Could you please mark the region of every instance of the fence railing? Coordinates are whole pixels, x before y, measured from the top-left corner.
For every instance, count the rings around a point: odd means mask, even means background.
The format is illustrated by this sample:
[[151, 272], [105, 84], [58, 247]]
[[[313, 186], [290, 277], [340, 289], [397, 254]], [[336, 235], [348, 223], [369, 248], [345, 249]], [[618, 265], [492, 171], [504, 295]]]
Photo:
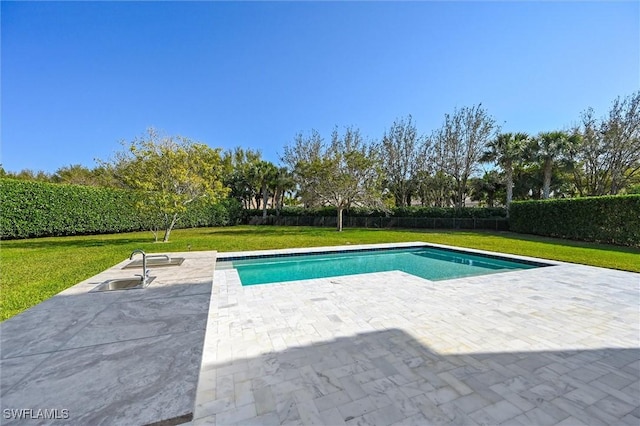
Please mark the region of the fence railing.
[[[405, 228], [428, 229], [467, 229], [474, 230], [478, 229], [487, 230], [509, 231], [508, 219], [504, 218], [433, 218], [411, 217], [347, 217], [343, 217], [343, 227], [374, 228]], [[337, 227], [337, 218], [326, 216], [268, 216], [264, 218], [260, 216], [254, 216], [249, 219], [250, 225], [302, 226]]]

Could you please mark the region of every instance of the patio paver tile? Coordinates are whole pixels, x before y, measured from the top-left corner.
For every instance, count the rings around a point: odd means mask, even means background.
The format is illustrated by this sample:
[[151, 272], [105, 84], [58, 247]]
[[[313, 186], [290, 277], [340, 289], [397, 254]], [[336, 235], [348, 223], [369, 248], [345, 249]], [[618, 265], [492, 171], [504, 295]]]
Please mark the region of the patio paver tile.
[[[216, 315], [216, 331], [208, 329], [203, 358], [210, 361], [202, 372], [202, 389], [215, 383], [216, 398], [230, 397], [239, 404], [254, 401], [257, 415], [286, 424], [410, 425], [439, 424], [547, 424], [551, 425], [632, 423], [640, 415], [640, 311], [640, 274], [560, 263], [546, 268], [432, 282], [400, 272], [381, 273], [242, 287], [235, 269], [215, 272], [210, 316]], [[253, 371], [236, 370], [236, 361]], [[207, 357], [208, 348], [213, 348], [216, 358]], [[218, 371], [213, 381], [204, 374]], [[196, 414], [206, 408], [205, 404], [196, 406]]]

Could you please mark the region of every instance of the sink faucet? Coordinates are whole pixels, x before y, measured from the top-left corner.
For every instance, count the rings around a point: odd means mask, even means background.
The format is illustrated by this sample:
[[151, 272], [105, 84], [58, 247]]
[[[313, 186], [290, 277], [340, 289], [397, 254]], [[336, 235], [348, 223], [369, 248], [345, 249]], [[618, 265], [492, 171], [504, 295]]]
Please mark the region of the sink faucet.
[[146, 287], [147, 283], [147, 279], [149, 274], [149, 270], [147, 268], [147, 262], [146, 264], [147, 258], [146, 254], [143, 250], [139, 249], [137, 249], [132, 252], [130, 256], [130, 260], [132, 260], [136, 254], [141, 253], [143, 258], [142, 261], [143, 274], [141, 275], [137, 275], [136, 273], [137, 276], [141, 276], [142, 286], [142, 287]]

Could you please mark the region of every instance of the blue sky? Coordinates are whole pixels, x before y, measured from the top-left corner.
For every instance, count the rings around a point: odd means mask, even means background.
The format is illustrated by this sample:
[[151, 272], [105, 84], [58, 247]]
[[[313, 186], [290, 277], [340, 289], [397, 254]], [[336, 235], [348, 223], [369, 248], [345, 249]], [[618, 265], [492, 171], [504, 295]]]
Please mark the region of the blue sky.
[[95, 167], [95, 158], [108, 159], [120, 148], [119, 141], [135, 139], [150, 126], [225, 149], [237, 146], [262, 150], [263, 157], [275, 163], [295, 134], [315, 128], [328, 137], [333, 127], [353, 125], [369, 138], [379, 138], [396, 118], [412, 114], [420, 132], [431, 133], [454, 108], [482, 103], [506, 131], [538, 132], [565, 128], [576, 122], [581, 111], [590, 106], [603, 116], [616, 96], [626, 96], [640, 88], [640, 2], [364, 2], [342, 3], [306, 2], [140, 2], [1, 2], [1, 161], [5, 170], [18, 171], [25, 168], [50, 172], [72, 163]]

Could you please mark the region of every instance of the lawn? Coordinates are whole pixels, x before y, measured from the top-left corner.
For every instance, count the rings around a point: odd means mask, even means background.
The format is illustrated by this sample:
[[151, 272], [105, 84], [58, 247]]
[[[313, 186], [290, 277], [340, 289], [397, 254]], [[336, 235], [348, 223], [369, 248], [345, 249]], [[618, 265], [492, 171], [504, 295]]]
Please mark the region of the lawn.
[[502, 252], [625, 270], [640, 272], [640, 249], [585, 243], [504, 232], [487, 232], [408, 230], [347, 229], [339, 233], [330, 228], [237, 226], [224, 228], [208, 228], [176, 230], [171, 233], [172, 241], [165, 243], [154, 243], [151, 234], [147, 232], [2, 241], [0, 249], [1, 281], [0, 320], [7, 319], [71, 286], [96, 274], [125, 259], [134, 249], [141, 248], [148, 253], [204, 250], [233, 251], [338, 245], [421, 241]]

